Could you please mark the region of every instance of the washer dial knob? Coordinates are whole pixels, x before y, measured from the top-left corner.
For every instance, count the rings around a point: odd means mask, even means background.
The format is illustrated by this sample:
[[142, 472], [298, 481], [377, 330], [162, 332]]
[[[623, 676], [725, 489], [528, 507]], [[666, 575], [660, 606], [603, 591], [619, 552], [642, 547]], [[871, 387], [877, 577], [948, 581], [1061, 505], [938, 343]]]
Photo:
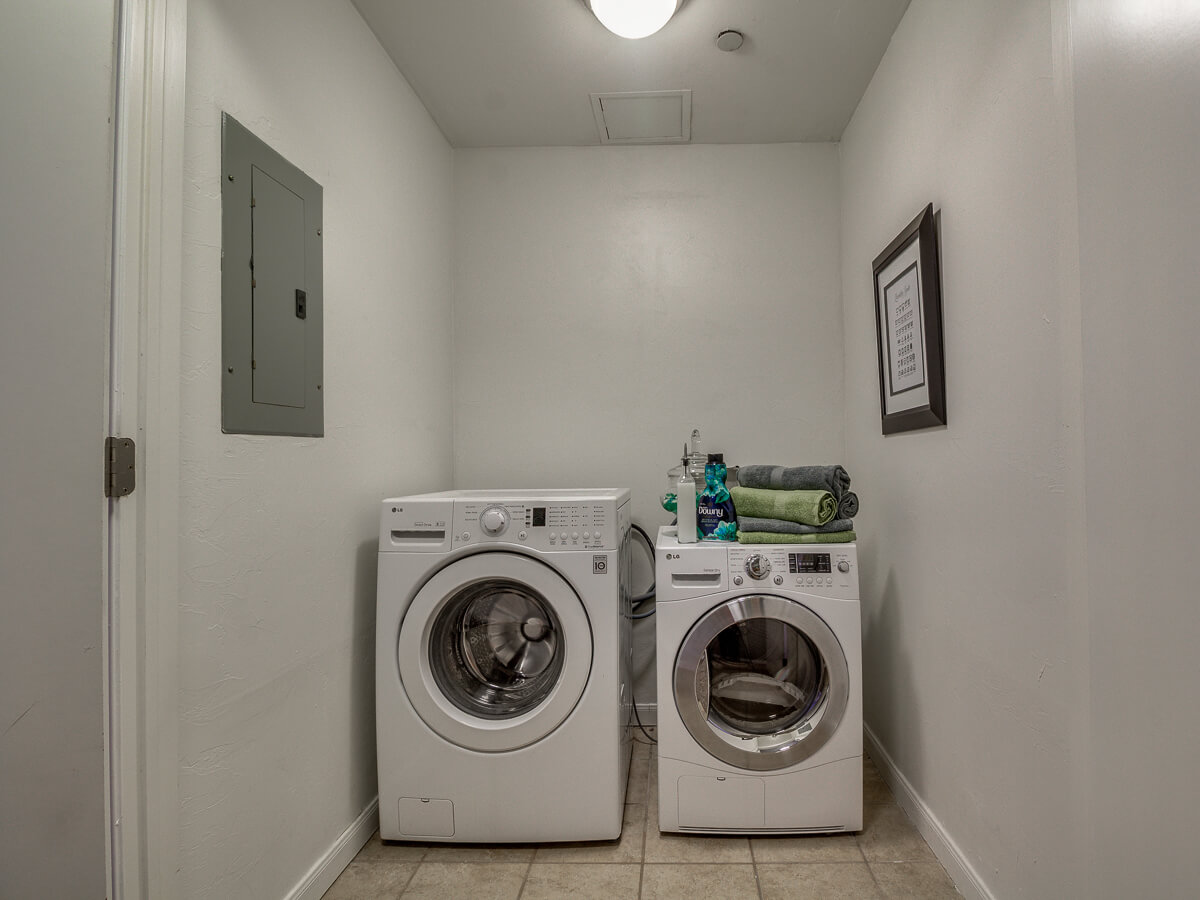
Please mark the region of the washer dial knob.
[[847, 573], [850, 569], [850, 564], [844, 560], [837, 563], [837, 567], [838, 571], [842, 573]]
[[754, 579], [763, 579], [770, 573], [771, 569], [770, 563], [767, 557], [761, 554], [752, 554], [746, 559], [745, 567], [747, 574]]
[[496, 536], [502, 534], [510, 524], [510, 515], [505, 508], [498, 506], [491, 506], [484, 510], [479, 517], [480, 526], [485, 533], [491, 536]]

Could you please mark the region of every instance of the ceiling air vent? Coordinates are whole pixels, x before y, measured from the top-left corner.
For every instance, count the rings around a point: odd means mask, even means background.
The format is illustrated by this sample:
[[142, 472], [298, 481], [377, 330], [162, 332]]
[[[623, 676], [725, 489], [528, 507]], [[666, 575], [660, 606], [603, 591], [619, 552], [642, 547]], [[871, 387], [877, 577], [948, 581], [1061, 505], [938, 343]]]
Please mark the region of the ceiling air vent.
[[690, 138], [691, 112], [691, 90], [686, 90], [590, 94], [591, 100], [601, 142], [617, 144], [647, 144], [688, 142]]

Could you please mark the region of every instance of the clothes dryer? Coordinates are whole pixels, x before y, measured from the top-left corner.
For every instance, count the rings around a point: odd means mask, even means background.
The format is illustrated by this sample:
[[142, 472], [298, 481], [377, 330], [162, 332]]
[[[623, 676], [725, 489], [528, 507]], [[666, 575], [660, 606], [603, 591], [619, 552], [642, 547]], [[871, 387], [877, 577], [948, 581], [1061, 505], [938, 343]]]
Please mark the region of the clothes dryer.
[[456, 491], [383, 500], [378, 557], [376, 692], [380, 831], [382, 839], [452, 842], [531, 842], [615, 839], [620, 833], [631, 746], [631, 583], [629, 489], [534, 491]]
[[661, 528], [656, 546], [659, 814], [661, 831], [759, 834], [857, 831], [862, 829], [862, 758], [861, 629], [856, 548], [855, 544], [755, 545], [716, 543], [679, 544], [672, 528]]

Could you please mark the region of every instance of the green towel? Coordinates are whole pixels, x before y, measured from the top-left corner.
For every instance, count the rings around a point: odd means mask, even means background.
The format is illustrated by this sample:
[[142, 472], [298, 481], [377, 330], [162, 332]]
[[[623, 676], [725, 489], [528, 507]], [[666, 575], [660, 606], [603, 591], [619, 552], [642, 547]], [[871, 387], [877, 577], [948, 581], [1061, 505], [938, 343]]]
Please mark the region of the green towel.
[[751, 532], [739, 531], [737, 535], [737, 542], [748, 544], [837, 543], [847, 543], [856, 541], [856, 533], [852, 531], [800, 534], [791, 534], [771, 532]]
[[737, 516], [778, 519], [819, 527], [836, 517], [839, 504], [831, 492], [822, 490], [800, 491], [786, 491], [767, 489], [746, 488], [738, 486], [730, 490]]

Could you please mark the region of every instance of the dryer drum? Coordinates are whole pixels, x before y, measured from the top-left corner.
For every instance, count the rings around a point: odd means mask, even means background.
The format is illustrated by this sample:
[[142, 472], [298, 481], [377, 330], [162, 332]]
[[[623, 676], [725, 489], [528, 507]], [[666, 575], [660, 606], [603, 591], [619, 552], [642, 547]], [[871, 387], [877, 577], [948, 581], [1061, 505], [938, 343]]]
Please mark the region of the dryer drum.
[[684, 637], [676, 655], [673, 677], [676, 709], [690, 736], [716, 759], [740, 768], [762, 771], [785, 769], [813, 756], [835, 734], [846, 711], [851, 687], [846, 659], [838, 640], [826, 623], [801, 603], [771, 595], [752, 595], [728, 599], [701, 616]]
[[724, 726], [748, 735], [769, 735], [794, 728], [816, 713], [828, 692], [828, 669], [819, 651], [803, 633], [780, 620], [755, 619], [736, 623], [722, 630], [706, 647], [709, 716]]
[[493, 578], [466, 585], [444, 603], [430, 631], [429, 659], [438, 688], [456, 707], [474, 716], [491, 719], [514, 718], [537, 707], [556, 686], [562, 671], [565, 654], [564, 631], [551, 605], [537, 590], [513, 580]]

